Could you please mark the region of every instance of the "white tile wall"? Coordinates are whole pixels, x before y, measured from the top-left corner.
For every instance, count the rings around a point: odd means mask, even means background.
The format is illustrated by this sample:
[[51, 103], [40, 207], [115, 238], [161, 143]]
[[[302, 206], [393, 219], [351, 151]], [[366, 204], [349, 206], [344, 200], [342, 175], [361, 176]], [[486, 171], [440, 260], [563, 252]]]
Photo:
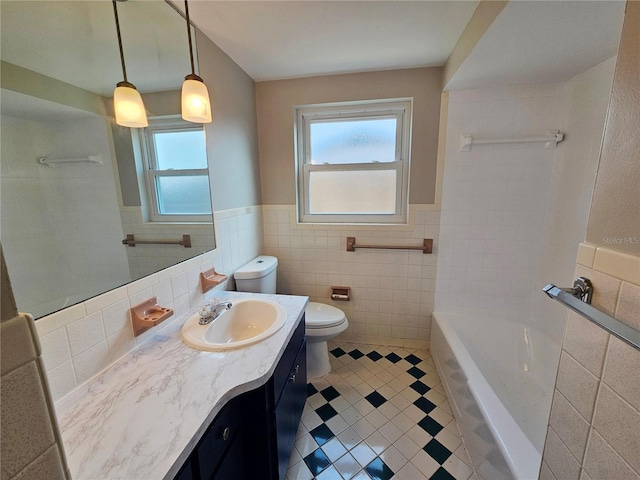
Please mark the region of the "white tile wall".
[[460, 152], [460, 133], [471, 133], [474, 137], [499, 138], [523, 136], [540, 136], [552, 129], [560, 130], [563, 118], [562, 85], [552, 84], [450, 92], [444, 172], [438, 275], [436, 286], [436, 307], [438, 311], [469, 310], [483, 309], [492, 312], [515, 310], [528, 313], [531, 303], [530, 292], [534, 289], [543, 248], [542, 241], [549, 202], [555, 149], [544, 149], [537, 145], [473, 145], [470, 152]]
[[[540, 340], [535, 342], [535, 354], [539, 361], [535, 372], [538, 396], [528, 398], [537, 407], [524, 414], [508, 398], [527, 380], [515, 376], [505, 382], [498, 369], [482, 367], [491, 356], [482, 342], [475, 342], [470, 350], [483, 370], [484, 375], [535, 445], [541, 450], [544, 432], [528, 425], [546, 425], [551, 407], [551, 393], [556, 378], [567, 311], [561, 306], [549, 301], [541, 290], [549, 282], [570, 286], [579, 243], [585, 235], [615, 60], [610, 59], [565, 83], [450, 92], [443, 181], [439, 255], [435, 299], [436, 312], [458, 313], [479, 322], [483, 314], [502, 317], [533, 329]], [[555, 149], [543, 149], [544, 145], [474, 145], [469, 152], [460, 152], [460, 133], [469, 133], [478, 138], [504, 138], [541, 136], [550, 130], [560, 130], [567, 138]], [[486, 324], [484, 329], [489, 338], [499, 338]], [[564, 361], [559, 368], [561, 376], [569, 364]], [[555, 413], [558, 418], [562, 410], [557, 402]]]
[[215, 213], [217, 248], [213, 250], [76, 305], [40, 319], [36, 323], [54, 400], [58, 400], [75, 388], [153, 336], [170, 323], [172, 318], [137, 337], [133, 336], [129, 312], [130, 307], [152, 296], [156, 296], [160, 305], [174, 309], [174, 319], [212, 295], [217, 290], [231, 287], [233, 282], [229, 281], [204, 295], [200, 292], [199, 273], [215, 266], [217, 271], [228, 275], [263, 251], [262, 207], [247, 207]]
[[545, 248], [541, 261], [536, 291], [534, 292], [532, 316], [537, 319], [541, 328], [559, 342], [563, 332], [564, 322], [557, 319], [566, 317], [566, 309], [555, 302], [548, 302], [545, 296], [539, 294], [540, 288], [551, 282], [564, 285], [572, 284], [578, 245], [585, 237], [605, 123], [613, 77], [616, 57], [612, 57], [566, 82], [564, 88], [565, 117], [563, 121], [566, 138], [558, 147], [553, 169], [550, 209], [548, 213], [543, 241]]
[[[306, 225], [296, 223], [295, 205], [264, 205], [264, 253], [278, 257], [278, 292], [309, 296], [312, 301], [331, 304], [345, 311], [350, 324], [349, 329], [340, 336], [343, 340], [374, 344], [425, 346], [429, 338], [431, 315], [433, 310], [436, 268], [438, 227], [440, 219], [440, 211], [434, 205], [410, 205], [408, 226], [374, 226]], [[419, 251], [370, 250], [345, 251], [347, 236], [355, 236], [359, 244], [396, 244], [421, 245], [423, 238], [434, 238], [434, 254], [424, 254]], [[335, 302], [330, 299], [330, 286], [351, 286], [352, 301], [347, 302]]]

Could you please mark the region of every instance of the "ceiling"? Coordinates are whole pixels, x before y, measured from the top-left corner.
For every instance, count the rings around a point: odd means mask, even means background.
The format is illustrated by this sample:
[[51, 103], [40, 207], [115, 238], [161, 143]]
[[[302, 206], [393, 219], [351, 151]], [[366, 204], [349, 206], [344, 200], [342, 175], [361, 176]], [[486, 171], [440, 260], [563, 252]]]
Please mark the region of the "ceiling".
[[617, 53], [625, 7], [625, 1], [510, 1], [489, 28], [446, 86], [447, 90], [459, 90], [475, 88], [555, 82], [563, 82], [611, 57]]
[[[190, 0], [191, 20], [256, 81], [365, 71], [444, 65], [479, 1], [404, 1], [346, 0], [332, 1], [280, 0], [246, 1]], [[537, 1], [512, 0], [506, 6], [447, 85], [451, 89], [564, 81], [616, 53], [625, 1]], [[39, 1], [2, 0], [1, 59], [106, 96], [111, 96], [116, 83], [122, 79], [111, 1], [104, 0]], [[129, 80], [143, 92], [178, 89], [189, 68], [188, 50], [183, 19], [164, 1], [131, 0], [118, 3]], [[185, 9], [183, 0], [172, 0], [178, 10]]]
[[[364, 71], [444, 65], [479, 2], [475, 1], [402, 1], [304, 1], [238, 1], [190, 0], [191, 20], [256, 81]], [[624, 0], [586, 1], [545, 1], [511, 0], [482, 37], [448, 84], [447, 90], [565, 81], [612, 56], [617, 52], [625, 4]], [[171, 0], [179, 10], [185, 10], [182, 0]]]
[[[193, 0], [189, 2], [190, 19], [198, 27], [256, 81], [366, 71], [444, 65], [479, 1], [231, 1]], [[178, 9], [184, 11], [184, 1], [172, 0]]]

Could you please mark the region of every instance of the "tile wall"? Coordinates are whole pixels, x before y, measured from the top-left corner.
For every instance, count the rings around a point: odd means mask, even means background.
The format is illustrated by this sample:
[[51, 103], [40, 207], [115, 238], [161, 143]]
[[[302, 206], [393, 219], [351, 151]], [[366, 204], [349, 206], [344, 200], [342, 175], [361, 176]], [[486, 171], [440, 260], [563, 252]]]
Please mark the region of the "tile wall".
[[132, 278], [139, 278], [150, 272], [157, 271], [191, 257], [195, 254], [211, 250], [213, 246], [212, 226], [206, 223], [189, 225], [181, 224], [174, 225], [149, 222], [144, 222], [141, 207], [137, 206], [120, 206], [120, 213], [124, 235], [133, 234], [136, 239], [145, 240], [161, 238], [170, 238], [181, 239], [183, 235], [190, 234], [192, 245], [191, 249], [180, 248], [164, 245], [149, 245], [142, 248], [126, 248], [129, 269]]
[[70, 478], [66, 465], [65, 456], [52, 402], [48, 391], [41, 351], [32, 317], [28, 315], [19, 315], [14, 318], [4, 319], [1, 325], [2, 353], [0, 417], [2, 426], [0, 475], [2, 479], [34, 479], [45, 478], [53, 480], [61, 480]]
[[[425, 347], [429, 338], [431, 315], [433, 311], [440, 212], [436, 206], [411, 204], [409, 210], [409, 226], [371, 226], [305, 225], [297, 223], [295, 205], [263, 205], [265, 254], [278, 257], [278, 293], [310, 296], [311, 301], [331, 304], [345, 311], [350, 324], [349, 329], [339, 337], [344, 341], [353, 341], [370, 344]], [[354, 236], [361, 244], [394, 244], [421, 245], [423, 238], [434, 238], [434, 254], [424, 254], [418, 251], [366, 250], [346, 251], [347, 236]], [[351, 286], [351, 302], [335, 302], [330, 299], [330, 286]]]
[[546, 214], [551, 196], [553, 164], [557, 149], [543, 149], [540, 144], [502, 145], [473, 145], [470, 152], [460, 151], [460, 134], [469, 133], [478, 138], [530, 137], [543, 135], [552, 128], [560, 131], [563, 117], [563, 84], [544, 84], [450, 92], [444, 171], [436, 295], [437, 310], [446, 312], [483, 310], [490, 313], [529, 312], [544, 247], [541, 232], [545, 231]]
[[[567, 323], [540, 476], [540, 480], [595, 480], [599, 479], [640, 480], [640, 352], [572, 311]], [[640, 330], [640, 257], [635, 257], [592, 245], [582, 244], [579, 248], [576, 275], [588, 277], [594, 285], [593, 306], [635, 328]]]
[[[129, 314], [129, 308], [155, 295], [160, 305], [174, 309], [174, 319], [205, 299], [199, 286], [199, 273], [215, 266], [217, 271], [228, 275], [263, 251], [262, 234], [262, 212], [260, 206], [223, 211], [214, 213], [217, 244], [217, 249], [183, 262], [38, 320], [36, 326], [40, 340], [53, 398], [57, 400], [166, 327], [170, 320], [137, 337], [133, 336]], [[232, 288], [232, 280], [216, 288]], [[206, 299], [216, 294], [213, 290], [206, 293]]]

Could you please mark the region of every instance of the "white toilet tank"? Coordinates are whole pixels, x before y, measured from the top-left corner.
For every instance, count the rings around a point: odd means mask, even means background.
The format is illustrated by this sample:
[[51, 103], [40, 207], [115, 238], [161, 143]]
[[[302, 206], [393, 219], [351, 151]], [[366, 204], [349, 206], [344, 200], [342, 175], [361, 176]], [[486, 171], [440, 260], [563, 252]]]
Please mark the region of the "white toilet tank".
[[237, 291], [259, 293], [276, 294], [276, 282], [278, 261], [276, 257], [270, 256], [259, 256], [236, 271], [234, 275]]

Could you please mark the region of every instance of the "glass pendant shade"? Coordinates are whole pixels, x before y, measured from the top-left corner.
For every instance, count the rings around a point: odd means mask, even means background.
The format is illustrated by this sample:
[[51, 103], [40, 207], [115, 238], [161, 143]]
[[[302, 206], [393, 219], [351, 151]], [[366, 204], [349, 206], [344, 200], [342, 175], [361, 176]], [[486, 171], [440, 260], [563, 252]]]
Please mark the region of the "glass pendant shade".
[[114, 103], [116, 122], [119, 125], [127, 127], [140, 128], [149, 126], [144, 105], [140, 94], [133, 85], [119, 82], [114, 92]]
[[208, 123], [212, 122], [212, 117], [210, 100], [207, 87], [197, 75], [188, 75], [185, 80], [182, 86], [181, 101], [182, 118], [187, 121], [195, 123]]

